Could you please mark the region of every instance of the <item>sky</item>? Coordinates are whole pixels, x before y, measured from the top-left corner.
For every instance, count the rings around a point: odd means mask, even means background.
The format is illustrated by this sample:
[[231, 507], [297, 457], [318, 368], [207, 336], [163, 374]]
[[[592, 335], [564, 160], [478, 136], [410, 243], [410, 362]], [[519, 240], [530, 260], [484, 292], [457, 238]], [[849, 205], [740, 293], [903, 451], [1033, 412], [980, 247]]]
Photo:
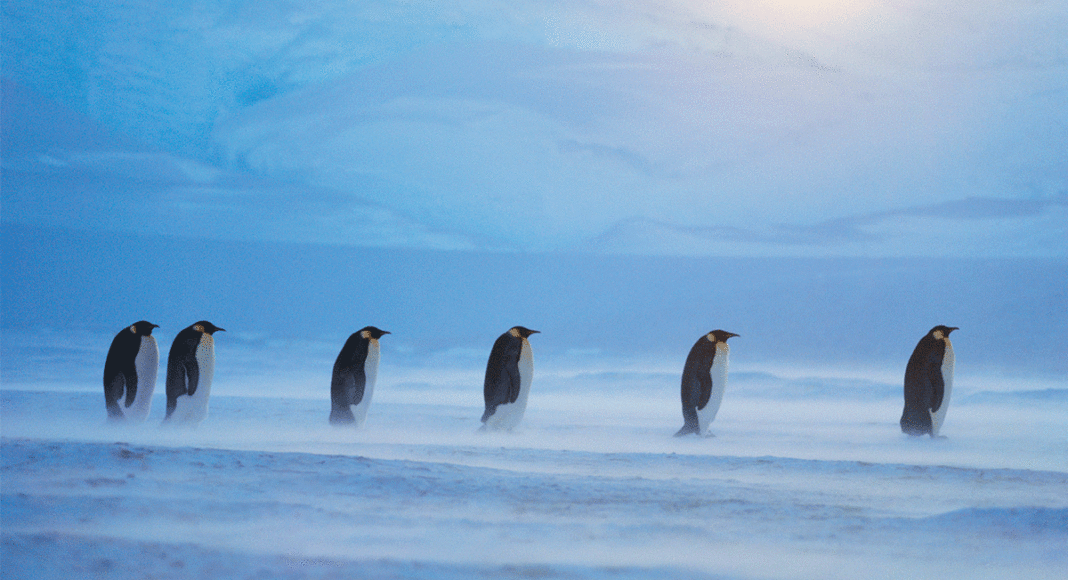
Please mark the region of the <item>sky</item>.
[[231, 239], [310, 242], [352, 246], [706, 256], [1002, 257], [1065, 258], [1068, 250], [1068, 57], [1068, 8], [1056, 1], [1009, 7], [997, 2], [767, 1], [757, 2], [361, 2], [190, 2], [162, 8], [153, 3], [7, 2], [3, 8], [3, 220], [14, 223]]
[[1068, 9], [1056, 1], [1006, 8], [999, 3], [843, 2], [342, 2], [238, 2], [183, 3], [7, 2], [3, 4], [0, 213], [3, 224], [3, 321], [5, 358], [37, 359], [32, 347], [74, 329], [108, 336], [137, 319], [153, 321], [163, 340], [199, 319], [228, 328], [234, 346], [263, 347], [265, 339], [321, 340], [328, 352], [368, 323], [393, 331], [384, 358], [451, 352], [478, 367], [493, 339], [515, 323], [539, 330], [538, 352], [562, 358], [646, 355], [674, 369], [697, 337], [718, 327], [739, 334], [738, 364], [876, 365], [896, 372], [920, 336], [938, 323], [960, 327], [961, 371], [1063, 374], [1068, 222]]

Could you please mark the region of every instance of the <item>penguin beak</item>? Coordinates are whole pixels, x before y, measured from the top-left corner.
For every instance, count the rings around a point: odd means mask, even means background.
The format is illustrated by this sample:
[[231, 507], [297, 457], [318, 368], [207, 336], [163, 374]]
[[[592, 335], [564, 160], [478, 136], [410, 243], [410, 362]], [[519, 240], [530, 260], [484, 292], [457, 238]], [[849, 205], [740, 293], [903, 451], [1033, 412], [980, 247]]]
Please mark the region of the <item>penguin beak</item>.
[[225, 329], [216, 327], [215, 331], [225, 331]]
[[960, 329], [957, 327], [948, 327], [946, 333], [947, 336], [953, 331]]

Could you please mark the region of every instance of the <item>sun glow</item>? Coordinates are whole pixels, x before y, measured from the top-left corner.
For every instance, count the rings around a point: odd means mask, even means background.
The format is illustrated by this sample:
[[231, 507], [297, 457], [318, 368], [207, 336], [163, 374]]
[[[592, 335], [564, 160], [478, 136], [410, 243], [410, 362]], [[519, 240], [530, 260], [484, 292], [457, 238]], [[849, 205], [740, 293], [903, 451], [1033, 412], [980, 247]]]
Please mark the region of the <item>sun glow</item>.
[[780, 23], [785, 26], [802, 28], [815, 27], [845, 23], [864, 12], [876, 3], [872, 0], [755, 0], [746, 4], [751, 11], [771, 22]]
[[748, 28], [765, 30], [769, 32], [795, 32], [816, 29], [829, 29], [852, 26], [857, 19], [863, 17], [878, 4], [877, 0], [761, 0], [741, 1], [729, 0], [724, 4], [711, 5], [703, 3], [692, 3], [691, 7], [702, 12], [710, 11], [717, 12], [724, 9]]

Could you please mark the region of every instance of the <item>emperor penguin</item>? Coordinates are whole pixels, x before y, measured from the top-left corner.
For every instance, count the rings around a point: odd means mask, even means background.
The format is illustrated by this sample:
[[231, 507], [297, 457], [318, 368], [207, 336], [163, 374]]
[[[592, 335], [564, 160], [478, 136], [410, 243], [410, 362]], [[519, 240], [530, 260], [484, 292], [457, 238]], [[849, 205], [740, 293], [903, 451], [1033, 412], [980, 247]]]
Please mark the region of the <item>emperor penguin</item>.
[[681, 379], [681, 400], [684, 425], [674, 436], [678, 437], [692, 433], [702, 436], [708, 436], [709, 425], [714, 419], [721, 404], [726, 385], [729, 361], [729, 352], [728, 339], [739, 335], [721, 330], [714, 330], [698, 339], [691, 349], [686, 360]]
[[[142, 320], [124, 328], [116, 334], [109, 349], [104, 366], [103, 386], [107, 412], [109, 421], [127, 421], [144, 422], [150, 411], [159, 365], [159, 353], [157, 344], [152, 332], [158, 325]], [[119, 404], [121, 399], [125, 399], [124, 404]]]
[[372, 326], [367, 326], [353, 334], [348, 338], [334, 363], [331, 382], [331, 401], [332, 407], [329, 420], [332, 425], [353, 425], [358, 428], [363, 424], [371, 401], [376, 381], [380, 352], [379, 338], [391, 333]]
[[900, 423], [902, 432], [912, 436], [930, 435], [933, 439], [938, 436], [946, 414], [952, 389], [955, 360], [953, 348], [949, 338], [950, 333], [959, 328], [939, 325], [931, 329], [917, 344], [907, 364], [904, 379], [904, 408]]
[[213, 377], [215, 360], [213, 334], [218, 331], [226, 331], [207, 321], [199, 321], [178, 333], [173, 342], [169, 353], [166, 382], [167, 407], [164, 422], [196, 426], [207, 416], [209, 396]]
[[487, 364], [484, 385], [485, 411], [481, 419], [483, 425], [482, 429], [512, 431], [521, 420], [525, 411], [532, 381], [533, 363], [531, 348], [528, 339], [532, 334], [540, 332], [516, 325], [500, 336], [494, 343]]

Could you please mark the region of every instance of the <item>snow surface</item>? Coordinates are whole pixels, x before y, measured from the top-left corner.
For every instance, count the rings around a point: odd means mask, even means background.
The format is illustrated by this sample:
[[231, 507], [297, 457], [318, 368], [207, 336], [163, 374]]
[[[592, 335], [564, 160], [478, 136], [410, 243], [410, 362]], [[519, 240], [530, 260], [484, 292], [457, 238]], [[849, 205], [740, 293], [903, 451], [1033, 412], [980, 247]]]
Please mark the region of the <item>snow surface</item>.
[[[515, 433], [478, 432], [481, 410], [480, 369], [401, 368], [383, 361], [375, 400], [362, 430], [329, 427], [329, 376], [277, 376], [302, 397], [259, 394], [256, 379], [218, 379], [208, 419], [195, 430], [160, 429], [166, 399], [158, 394], [148, 423], [138, 426], [107, 425], [102, 395], [90, 384], [67, 384], [68, 389], [2, 389], [3, 553], [4, 578], [344, 578], [560, 577], [565, 578], [1061, 578], [1068, 561], [1068, 387], [1063, 381], [1025, 384], [1032, 389], [986, 393], [967, 380], [958, 383], [941, 439], [906, 437], [897, 426], [901, 403], [897, 385], [881, 384], [843, 392], [839, 379], [810, 376], [802, 382], [760, 373], [735, 372], [710, 438], [673, 438], [681, 421], [675, 372], [652, 372], [644, 365], [611, 373], [578, 374], [552, 361], [539, 361], [526, 419]], [[218, 345], [220, 366], [228, 357], [225, 340]]]

